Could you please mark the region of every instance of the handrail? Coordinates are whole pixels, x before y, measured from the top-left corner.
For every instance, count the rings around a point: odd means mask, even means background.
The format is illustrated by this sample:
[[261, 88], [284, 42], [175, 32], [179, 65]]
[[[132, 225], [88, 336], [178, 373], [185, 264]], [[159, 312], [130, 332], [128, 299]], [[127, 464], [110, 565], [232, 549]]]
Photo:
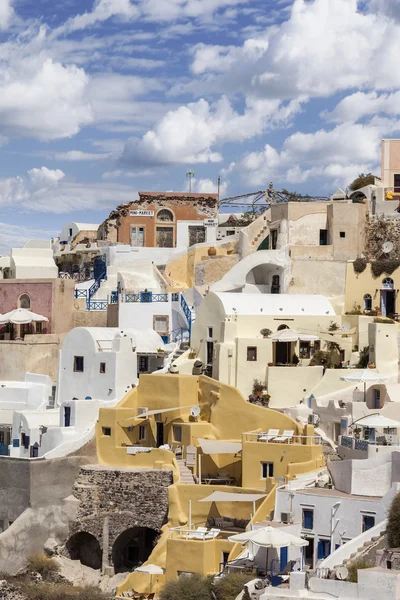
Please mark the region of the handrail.
[[[88, 289], [86, 299], [87, 297], [87, 310], [91, 311], [91, 303], [92, 305], [91, 299], [96, 292], [97, 292], [100, 287], [101, 283], [101, 281], [107, 279], [107, 270], [105, 269], [101, 274], [95, 281]], [[96, 310], [104, 310], [104, 308], [100, 309], [101, 308], [93, 308]], [[105, 301], [101, 301], [99, 302], [103, 302]]]
[[190, 309], [182, 293], [180, 295], [180, 305], [183, 312], [187, 320], [188, 324], [189, 340], [189, 344], [191, 339], [192, 318], [192, 314]]
[[[322, 445], [322, 440], [321, 436], [305, 436], [294, 434], [291, 436], [285, 436], [281, 433], [276, 435], [272, 435], [267, 432], [246, 432], [242, 434], [244, 442], [255, 442], [276, 444], [277, 443], [283, 443], [293, 445], [306, 444], [307, 440], [311, 440], [313, 444], [318, 445]], [[280, 440], [276, 438], [283, 438]], [[296, 440], [301, 440], [300, 442]]]

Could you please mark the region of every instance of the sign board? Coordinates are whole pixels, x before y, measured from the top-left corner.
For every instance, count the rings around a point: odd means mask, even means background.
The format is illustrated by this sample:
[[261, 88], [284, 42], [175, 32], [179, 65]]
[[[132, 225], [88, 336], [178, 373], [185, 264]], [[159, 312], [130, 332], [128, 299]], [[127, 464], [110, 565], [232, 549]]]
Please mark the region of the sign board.
[[186, 449], [186, 466], [195, 466], [196, 464], [196, 458], [197, 454], [196, 447], [192, 445], [188, 445]]
[[204, 226], [209, 227], [217, 227], [218, 225], [218, 219], [208, 218], [208, 219], [203, 220]]
[[148, 210], [130, 210], [130, 216], [149, 217], [154, 217], [154, 211]]

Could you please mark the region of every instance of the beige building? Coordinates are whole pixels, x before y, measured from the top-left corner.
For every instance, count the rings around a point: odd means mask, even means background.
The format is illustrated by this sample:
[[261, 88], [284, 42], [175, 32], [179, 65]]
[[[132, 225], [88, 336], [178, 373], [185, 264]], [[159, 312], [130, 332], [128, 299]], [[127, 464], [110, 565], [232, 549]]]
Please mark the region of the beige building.
[[381, 170], [382, 180], [385, 188], [392, 188], [394, 192], [400, 193], [400, 139], [383, 139], [382, 142], [382, 157], [381, 155], [382, 165]]

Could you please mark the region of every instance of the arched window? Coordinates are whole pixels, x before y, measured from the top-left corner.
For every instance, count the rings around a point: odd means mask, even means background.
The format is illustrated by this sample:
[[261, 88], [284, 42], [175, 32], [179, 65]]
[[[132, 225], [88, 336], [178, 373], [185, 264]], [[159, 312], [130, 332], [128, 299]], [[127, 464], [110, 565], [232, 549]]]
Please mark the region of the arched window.
[[382, 285], [383, 289], [394, 289], [394, 282], [392, 278], [391, 278], [388, 277], [383, 280]]
[[28, 294], [22, 294], [19, 299], [19, 307], [24, 309], [28, 309], [28, 311], [31, 307], [31, 302], [30, 298]]
[[365, 296], [364, 294], [364, 311], [369, 312], [372, 310], [372, 297], [370, 294], [366, 294]]
[[286, 330], [284, 329], [289, 329], [288, 325], [284, 324], [283, 324], [279, 326], [277, 330], [277, 331]]
[[170, 222], [174, 221], [174, 216], [172, 212], [170, 210], [166, 209], [161, 209], [157, 214], [157, 220], [160, 221], [167, 222], [165, 221]]

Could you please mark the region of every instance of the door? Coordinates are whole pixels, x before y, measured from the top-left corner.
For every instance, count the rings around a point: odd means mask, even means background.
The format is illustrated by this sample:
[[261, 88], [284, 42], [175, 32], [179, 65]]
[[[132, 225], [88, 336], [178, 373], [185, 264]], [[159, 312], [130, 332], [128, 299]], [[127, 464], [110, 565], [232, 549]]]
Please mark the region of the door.
[[103, 276], [106, 270], [106, 265], [105, 260], [99, 257], [95, 259], [94, 268], [94, 279], [96, 280]]
[[291, 342], [277, 342], [275, 345], [275, 364], [287, 364], [290, 362], [291, 346]]
[[71, 407], [67, 406], [65, 406], [64, 409], [64, 425], [65, 427], [69, 427], [71, 423]]
[[310, 567], [313, 568], [314, 564], [314, 538], [310, 537], [305, 539], [310, 543], [305, 548], [305, 564]]
[[205, 241], [205, 227], [203, 226], [189, 226], [189, 246], [193, 246], [195, 244], [200, 243], [204, 243]]
[[157, 447], [164, 445], [164, 426], [162, 422], [157, 422], [156, 425], [156, 438]]
[[391, 316], [396, 312], [395, 305], [395, 291], [393, 290], [389, 290], [387, 291], [386, 292], [386, 314], [387, 316]]
[[338, 442], [338, 439], [341, 434], [341, 423], [334, 422], [334, 441], [337, 442]]
[[380, 389], [374, 389], [374, 407], [375, 409], [379, 409], [381, 408], [380, 399]]
[[214, 343], [211, 341], [207, 341], [207, 366], [211, 366], [211, 368], [213, 364], [214, 350]]
[[131, 247], [144, 247], [144, 227], [142, 226], [131, 226], [130, 243]]
[[396, 192], [400, 192], [400, 174], [395, 174], [394, 177], [394, 191]]
[[173, 248], [173, 227], [160, 227], [162, 226], [156, 228], [156, 247]]
[[282, 547], [280, 550], [280, 571], [281, 573], [284, 572], [288, 562], [288, 547]]

